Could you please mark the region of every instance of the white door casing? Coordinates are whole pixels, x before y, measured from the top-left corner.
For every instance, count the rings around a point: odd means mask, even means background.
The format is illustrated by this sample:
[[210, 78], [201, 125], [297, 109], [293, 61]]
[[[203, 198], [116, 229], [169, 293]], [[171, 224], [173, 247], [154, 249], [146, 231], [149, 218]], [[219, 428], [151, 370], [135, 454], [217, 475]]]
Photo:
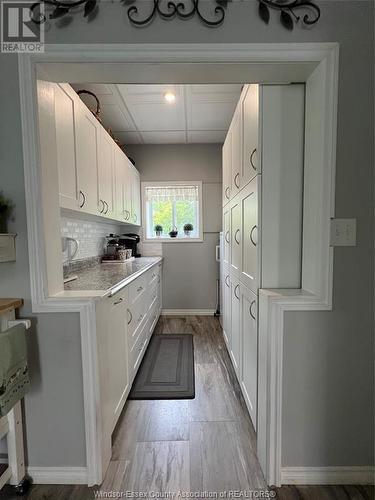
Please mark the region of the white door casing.
[[[38, 67], [47, 75], [49, 71], [62, 76], [56, 81], [71, 81], [74, 74], [79, 82], [87, 69], [93, 68], [91, 81], [104, 81], [99, 69], [101, 64], [106, 62], [106, 79], [117, 82], [119, 75], [130, 74], [122, 69], [120, 65], [132, 65], [131, 79], [137, 78], [138, 83], [151, 83], [145, 80], [146, 68], [152, 63], [160, 68], [166, 63], [168, 77], [174, 72], [177, 80], [187, 74], [183, 62], [189, 62], [189, 72], [198, 83], [207, 83], [211, 66], [206, 64], [203, 72], [201, 63], [221, 63], [222, 74], [215, 79], [224, 81], [228, 73], [234, 78], [233, 62], [237, 63], [238, 71], [254, 68], [254, 74], [261, 75], [266, 65], [284, 66], [291, 73], [300, 66], [306, 68], [306, 63], [313, 63], [306, 80], [306, 133], [302, 279], [302, 289], [288, 292], [288, 296], [275, 292], [260, 291], [259, 320], [260, 335], [265, 341], [259, 345], [260, 357], [265, 360], [265, 372], [260, 374], [265, 391], [266, 413], [262, 419], [263, 428], [258, 427], [258, 454], [268, 484], [281, 484], [281, 412], [282, 390], [282, 340], [284, 333], [284, 311], [330, 310], [332, 302], [333, 252], [330, 246], [330, 220], [334, 215], [334, 204], [338, 79], [338, 43], [308, 43], [303, 44], [184, 44], [170, 45], [156, 44], [46, 45], [45, 53], [19, 54], [19, 76], [28, 236], [31, 295], [33, 312], [80, 312], [87, 462], [87, 481], [90, 486], [101, 480], [100, 420], [95, 322], [95, 311], [92, 301], [56, 298], [48, 295], [43, 209], [40, 203], [42, 186], [39, 169], [40, 153], [37, 128], [36, 83]], [[256, 79], [262, 82], [262, 75]]]

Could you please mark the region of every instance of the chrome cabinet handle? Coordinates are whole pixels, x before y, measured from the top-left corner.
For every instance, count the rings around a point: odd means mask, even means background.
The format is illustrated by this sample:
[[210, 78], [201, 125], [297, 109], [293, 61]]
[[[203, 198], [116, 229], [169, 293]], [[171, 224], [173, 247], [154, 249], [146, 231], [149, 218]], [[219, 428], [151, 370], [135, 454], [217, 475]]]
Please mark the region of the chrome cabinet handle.
[[255, 320], [256, 320], [256, 318], [253, 313], [252, 310], [253, 305], [255, 304], [255, 300], [253, 300], [250, 305], [249, 308], [249, 312], [251, 317]]
[[118, 300], [113, 303], [113, 305], [117, 305], [121, 303], [122, 303], [123, 300], [124, 299], [120, 297]]
[[99, 205], [101, 202], [102, 206], [101, 210], [98, 211], [101, 213], [103, 213], [105, 209], [105, 203], [104, 201], [100, 199], [99, 201]]
[[139, 288], [138, 286], [137, 293], [138, 293], [142, 291], [143, 289], [143, 288], [141, 285]]
[[237, 294], [236, 292], [239, 288], [239, 284], [237, 284], [234, 289], [234, 293], [235, 297], [239, 300], [240, 298]]
[[229, 195], [229, 187], [226, 187], [225, 192], [225, 196], [228, 200], [230, 196]]
[[234, 238], [237, 244], [240, 244], [240, 242], [237, 238], [237, 236], [240, 232], [240, 229], [237, 229], [235, 233]]
[[85, 205], [86, 199], [84, 192], [81, 189], [79, 192], [81, 196], [82, 194], [83, 199], [82, 203], [79, 206], [79, 208], [81, 208]]
[[104, 213], [105, 214], [107, 214], [109, 209], [109, 206], [107, 202], [105, 200], [104, 202], [106, 206], [106, 209]]
[[229, 276], [228, 274], [225, 278], [225, 283], [229, 288]]
[[256, 153], [257, 149], [256, 147], [252, 152], [250, 156], [250, 163], [252, 167], [255, 171], [257, 171], [257, 167], [254, 165], [253, 160], [254, 154]]
[[227, 243], [231, 242], [229, 240], [229, 230], [228, 230], [225, 235], [225, 239]]
[[133, 316], [130, 310], [128, 308], [127, 311], [128, 313], [130, 318], [127, 323], [128, 325], [132, 322]]
[[257, 225], [254, 225], [251, 230], [250, 233], [250, 239], [253, 245], [256, 246], [257, 246], [257, 244], [254, 240], [253, 237], [253, 233], [256, 228], [257, 230]]
[[239, 182], [237, 185], [236, 179], [239, 179], [239, 173], [237, 173], [234, 178], [234, 182], [236, 187], [239, 189], [240, 186]]

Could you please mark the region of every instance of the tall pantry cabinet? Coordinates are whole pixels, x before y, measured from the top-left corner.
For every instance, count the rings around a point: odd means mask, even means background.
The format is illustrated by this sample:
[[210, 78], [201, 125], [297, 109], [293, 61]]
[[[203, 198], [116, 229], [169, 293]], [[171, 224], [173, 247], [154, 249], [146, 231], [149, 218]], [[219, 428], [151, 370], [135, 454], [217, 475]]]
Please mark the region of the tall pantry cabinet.
[[304, 119], [304, 108], [305, 90], [303, 84], [285, 85], [260, 85], [252, 84], [244, 86], [223, 147], [223, 254], [221, 262], [222, 309], [224, 338], [255, 429], [257, 428], [258, 375], [258, 288], [300, 288], [303, 189]]

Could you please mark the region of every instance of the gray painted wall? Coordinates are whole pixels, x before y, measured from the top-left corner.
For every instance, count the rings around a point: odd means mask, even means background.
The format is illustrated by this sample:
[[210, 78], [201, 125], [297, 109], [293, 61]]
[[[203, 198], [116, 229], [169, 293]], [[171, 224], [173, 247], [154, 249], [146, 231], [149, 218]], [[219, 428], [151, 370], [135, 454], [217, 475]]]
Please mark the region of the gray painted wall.
[[163, 309], [214, 309], [216, 302], [216, 280], [218, 276], [218, 265], [215, 260], [215, 247], [218, 243], [219, 232], [221, 228], [221, 198], [222, 180], [221, 145], [211, 144], [198, 144], [194, 145], [155, 145], [127, 146], [126, 151], [136, 162], [137, 168], [140, 172], [142, 181], [176, 181], [180, 180], [193, 181], [202, 181], [204, 243], [162, 243], [162, 251], [165, 259], [163, 267]]
[[[371, 378], [373, 345], [373, 147], [373, 1], [352, 1], [318, 0], [323, 14], [318, 25], [310, 29], [296, 28], [292, 33], [282, 29], [275, 11], [268, 27], [257, 17], [257, 1], [229, 2], [227, 18], [221, 28], [209, 29], [201, 25], [198, 20], [168, 22], [158, 19], [144, 30], [129, 26], [123, 6], [118, 2], [101, 2], [99, 17], [91, 23], [77, 16], [66, 28], [51, 27], [46, 36], [50, 43], [230, 43], [251, 42], [255, 43], [340, 42], [340, 56], [336, 193], [336, 217], [356, 217], [358, 222], [358, 245], [354, 248], [335, 249], [333, 312], [287, 313], [286, 318], [286, 347], [291, 351], [286, 357], [285, 418], [283, 423], [284, 465], [308, 465], [369, 464], [373, 459], [373, 386]], [[10, 229], [17, 232], [18, 259], [17, 264], [0, 264], [0, 296], [24, 296], [26, 303], [21, 315], [30, 316], [30, 293], [27, 254], [26, 225], [16, 55], [1, 55], [0, 89], [2, 114], [0, 144], [0, 185], [17, 204], [16, 220]], [[80, 436], [83, 440], [82, 422], [76, 419], [73, 427], [66, 417], [67, 410], [82, 419], [82, 407], [71, 402], [78, 400], [81, 389], [79, 369], [69, 356], [66, 360], [66, 375], [73, 371], [75, 384], [56, 398], [54, 405], [47, 405], [48, 397], [56, 385], [59, 374], [43, 378], [43, 383], [34, 388], [26, 402], [29, 461], [34, 465], [84, 465]], [[37, 344], [36, 350], [44, 357], [57, 355], [60, 336], [56, 330], [60, 315], [37, 315], [37, 334], [31, 337]], [[70, 343], [68, 329], [60, 324], [72, 354], [78, 352], [78, 341]], [[76, 338], [78, 327], [76, 319], [76, 328], [71, 328], [70, 335]], [[56, 426], [51, 430], [50, 421]]]

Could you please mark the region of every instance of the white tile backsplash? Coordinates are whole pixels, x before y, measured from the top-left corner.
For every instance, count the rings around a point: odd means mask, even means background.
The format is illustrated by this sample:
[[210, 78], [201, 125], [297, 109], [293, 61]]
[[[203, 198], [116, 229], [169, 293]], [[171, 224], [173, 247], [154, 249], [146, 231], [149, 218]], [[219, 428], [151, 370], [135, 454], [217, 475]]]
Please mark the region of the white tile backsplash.
[[[62, 238], [67, 237], [77, 239], [79, 247], [78, 251], [73, 260], [84, 259], [92, 257], [101, 256], [104, 252], [106, 241], [105, 236], [111, 233], [117, 234], [127, 232], [125, 227], [120, 225], [89, 221], [82, 220], [63, 216], [61, 219], [61, 234]], [[63, 254], [64, 261], [66, 261], [68, 256], [67, 250]]]

